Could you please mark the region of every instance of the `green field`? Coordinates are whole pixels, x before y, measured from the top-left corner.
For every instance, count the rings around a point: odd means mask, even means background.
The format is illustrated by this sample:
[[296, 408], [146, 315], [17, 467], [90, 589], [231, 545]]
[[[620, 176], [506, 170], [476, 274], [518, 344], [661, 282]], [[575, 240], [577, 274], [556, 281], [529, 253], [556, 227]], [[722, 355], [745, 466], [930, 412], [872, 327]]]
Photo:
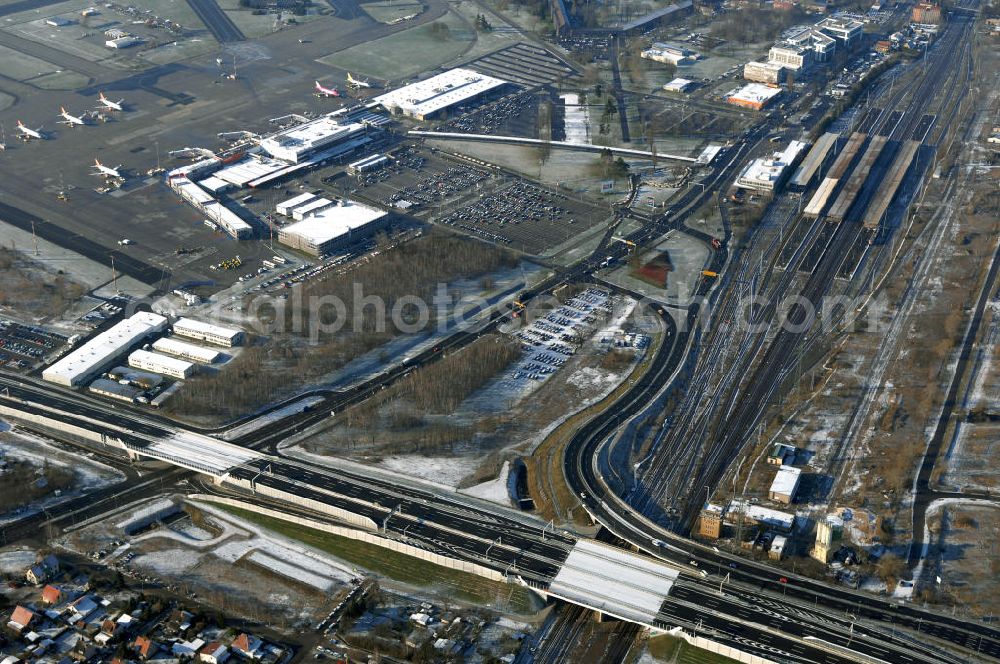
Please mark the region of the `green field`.
[[90, 79], [84, 75], [69, 71], [58, 71], [50, 73], [25, 81], [26, 83], [42, 89], [51, 90], [74, 90], [86, 86]]
[[59, 71], [59, 67], [47, 62], [4, 46], [0, 46], [0, 75], [22, 82]]
[[737, 664], [736, 660], [709, 652], [692, 646], [682, 639], [667, 635], [661, 635], [649, 639], [648, 648], [650, 655], [659, 661], [669, 664]]
[[378, 0], [374, 2], [365, 3], [361, 5], [362, 10], [366, 13], [374, 20], [378, 22], [389, 24], [393, 21], [407, 16], [418, 15], [424, 10], [423, 4], [417, 0]]
[[[219, 6], [248, 39], [253, 39], [265, 36], [274, 32], [276, 14], [263, 14], [255, 15], [251, 9], [241, 7], [238, 0], [217, 0]], [[292, 18], [296, 24], [302, 24], [323, 17], [319, 12], [310, 10], [306, 15], [296, 16], [285, 14], [283, 18]], [[294, 25], [279, 28], [284, 30], [289, 29], [294, 29]], [[327, 3], [319, 3], [316, 7], [325, 7]]]
[[464, 54], [477, 41], [475, 31], [454, 12], [450, 11], [436, 22], [448, 27], [447, 39], [439, 39], [434, 36], [433, 23], [419, 26], [393, 34], [383, 38], [351, 47], [319, 59], [321, 63], [350, 71], [355, 74], [385, 80], [397, 80], [432, 70]]
[[525, 615], [534, 613], [542, 608], [543, 602], [524, 587], [489, 580], [469, 573], [453, 570], [368, 543], [320, 531], [226, 505], [212, 505], [242, 519], [330, 554], [347, 563], [407, 585], [423, 588], [459, 601], [496, 608], [512, 613]]

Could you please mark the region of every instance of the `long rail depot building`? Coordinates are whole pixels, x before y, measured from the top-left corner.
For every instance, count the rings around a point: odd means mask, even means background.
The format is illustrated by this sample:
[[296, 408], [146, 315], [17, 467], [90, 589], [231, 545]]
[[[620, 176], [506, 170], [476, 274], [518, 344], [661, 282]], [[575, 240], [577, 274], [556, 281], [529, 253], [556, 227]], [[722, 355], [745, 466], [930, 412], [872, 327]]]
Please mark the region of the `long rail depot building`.
[[43, 371], [42, 376], [44, 380], [66, 386], [78, 386], [94, 376], [132, 347], [163, 331], [167, 325], [167, 318], [148, 312], [138, 312], [96, 336]]

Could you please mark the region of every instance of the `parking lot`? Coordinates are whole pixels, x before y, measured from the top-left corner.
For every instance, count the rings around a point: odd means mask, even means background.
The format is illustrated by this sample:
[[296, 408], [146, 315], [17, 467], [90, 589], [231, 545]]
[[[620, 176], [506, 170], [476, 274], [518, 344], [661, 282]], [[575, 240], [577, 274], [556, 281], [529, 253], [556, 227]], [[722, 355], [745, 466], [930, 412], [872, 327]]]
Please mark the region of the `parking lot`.
[[550, 52], [538, 46], [522, 42], [478, 58], [467, 65], [471, 68], [487, 75], [494, 76], [528, 87], [550, 84], [575, 76], [573, 69]]
[[506, 381], [509, 387], [516, 387], [528, 381], [542, 382], [551, 376], [576, 352], [576, 348], [597, 324], [607, 319], [612, 309], [608, 292], [591, 288], [570, 299], [566, 303], [542, 317], [533, 321], [525, 328], [514, 334], [521, 342], [524, 353], [523, 359], [510, 371], [510, 376]]
[[0, 320], [0, 363], [9, 368], [19, 370], [27, 370], [32, 368], [40, 362], [43, 358], [57, 350], [67, 342], [67, 337], [38, 327], [23, 325], [12, 321]]
[[531, 254], [537, 254], [569, 240], [590, 228], [603, 217], [597, 208], [560, 193], [546, 190], [522, 180], [516, 180], [488, 194], [481, 193], [474, 202], [437, 218], [439, 223], [471, 233], [499, 244]]
[[524, 91], [520, 91], [486, 104], [440, 126], [440, 131], [463, 133], [510, 135], [538, 138], [538, 95]]

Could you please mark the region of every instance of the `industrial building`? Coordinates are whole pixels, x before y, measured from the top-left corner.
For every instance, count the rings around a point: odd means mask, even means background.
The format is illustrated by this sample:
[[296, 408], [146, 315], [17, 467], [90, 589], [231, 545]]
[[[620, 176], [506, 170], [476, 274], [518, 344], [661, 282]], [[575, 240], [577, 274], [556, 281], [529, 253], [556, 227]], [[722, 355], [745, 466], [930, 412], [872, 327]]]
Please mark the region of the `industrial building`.
[[238, 329], [220, 326], [189, 318], [181, 318], [173, 323], [172, 328], [174, 334], [215, 344], [220, 346], [229, 347], [240, 345], [244, 337], [244, 332]]
[[770, 157], [756, 159], [750, 162], [740, 174], [735, 183], [737, 187], [751, 190], [773, 192], [780, 188], [789, 174], [792, 167], [808, 144], [798, 141], [791, 141], [784, 151], [774, 153]]
[[722, 536], [724, 513], [723, 509], [719, 506], [708, 503], [702, 510], [700, 516], [700, 534], [705, 537], [709, 537], [716, 539]]
[[292, 211], [296, 208], [318, 198], [317, 194], [311, 193], [304, 193], [278, 203], [275, 208], [277, 213], [286, 216], [290, 216]]
[[398, 113], [421, 120], [431, 119], [447, 112], [457, 106], [481, 99], [487, 95], [494, 94], [508, 85], [507, 81], [482, 74], [471, 69], [457, 68], [373, 98], [376, 102], [391, 112]]
[[129, 366], [138, 369], [180, 379], [188, 378], [196, 371], [196, 367], [193, 363], [177, 358], [140, 349], [130, 354], [128, 358]]
[[745, 80], [767, 84], [779, 85], [785, 82], [787, 75], [787, 71], [785, 65], [773, 62], [762, 62], [752, 61], [745, 65], [743, 71], [743, 76]]
[[911, 20], [916, 23], [927, 24], [940, 24], [942, 15], [940, 6], [929, 2], [920, 2], [915, 5], [911, 11]]
[[152, 345], [153, 350], [161, 353], [204, 364], [211, 364], [217, 361], [221, 357], [221, 353], [213, 349], [207, 348], [169, 337], [164, 337], [155, 341]]
[[253, 232], [252, 226], [217, 200], [207, 191], [198, 184], [185, 177], [181, 176], [168, 179], [170, 187], [189, 203], [204, 214], [220, 228], [232, 237], [239, 240], [252, 238]]
[[104, 378], [98, 378], [91, 383], [88, 387], [88, 391], [101, 396], [118, 400], [134, 403], [136, 400], [145, 390], [131, 385], [124, 385], [116, 381]]
[[317, 154], [331, 152], [326, 158], [345, 153], [362, 144], [361, 139], [366, 139], [368, 129], [365, 124], [353, 122], [342, 124], [330, 116], [321, 117], [283, 130], [264, 138], [260, 142], [260, 147], [269, 155], [290, 164], [298, 164]]
[[367, 172], [379, 169], [384, 165], [388, 164], [389, 160], [388, 156], [376, 153], [351, 163], [347, 167], [347, 172], [352, 175], [360, 175]]
[[299, 221], [319, 213], [326, 208], [334, 204], [333, 200], [323, 197], [319, 197], [296, 207], [291, 211], [291, 215], [294, 220]]
[[641, 51], [640, 55], [643, 58], [662, 63], [667, 63], [675, 65], [690, 63], [698, 59], [699, 55], [698, 53], [681, 45], [662, 43], [657, 42], [652, 44], [650, 48]]
[[739, 500], [735, 500], [730, 502], [726, 515], [726, 524], [733, 523], [741, 516], [750, 524], [763, 526], [781, 532], [791, 532], [795, 519], [795, 515], [758, 505], [747, 503]]
[[792, 503], [798, 490], [801, 478], [801, 468], [783, 465], [779, 467], [770, 487], [768, 495], [771, 500], [787, 505]]
[[109, 39], [105, 41], [105, 46], [112, 49], [123, 49], [138, 45], [143, 41], [134, 35], [125, 35], [120, 37]]
[[668, 92], [686, 93], [694, 87], [695, 82], [691, 80], [683, 78], [675, 78], [663, 86], [663, 89]]
[[769, 86], [759, 83], [750, 83], [730, 93], [726, 99], [728, 103], [739, 106], [756, 110], [760, 110], [770, 103], [781, 93], [781, 89]]
[[823, 563], [830, 563], [835, 553], [842, 546], [844, 524], [842, 519], [834, 514], [828, 514], [825, 518], [817, 522], [814, 546], [810, 552], [811, 557]]
[[163, 331], [167, 325], [167, 318], [148, 312], [139, 312], [96, 336], [43, 371], [42, 376], [44, 380], [66, 386], [76, 386], [82, 384], [95, 375], [132, 347]]
[[338, 203], [314, 212], [309, 216], [280, 230], [278, 239], [282, 244], [314, 256], [322, 256], [346, 247], [372, 235], [387, 226], [389, 219], [388, 214], [381, 210], [349, 201], [339, 201]]

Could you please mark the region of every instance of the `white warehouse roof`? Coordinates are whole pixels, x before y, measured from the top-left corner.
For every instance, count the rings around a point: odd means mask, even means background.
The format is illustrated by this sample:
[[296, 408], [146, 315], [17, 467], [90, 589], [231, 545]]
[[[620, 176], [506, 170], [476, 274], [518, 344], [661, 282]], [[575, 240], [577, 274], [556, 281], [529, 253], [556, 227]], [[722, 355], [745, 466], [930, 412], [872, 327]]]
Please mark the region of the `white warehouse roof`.
[[770, 493], [786, 495], [790, 495], [794, 494], [798, 486], [802, 469], [785, 465], [779, 467], [770, 487]]
[[748, 518], [758, 523], [787, 531], [791, 529], [794, 523], [795, 515], [785, 512], [755, 504], [744, 504], [739, 500], [730, 502], [729, 513], [737, 513], [741, 512]]
[[276, 213], [287, 216], [293, 209], [317, 198], [316, 194], [312, 193], [303, 193], [281, 202], [276, 205]]
[[238, 329], [220, 326], [189, 318], [183, 317], [174, 322], [172, 327], [174, 331], [180, 333], [189, 332], [198, 335], [206, 335], [234, 339], [242, 335], [242, 331]]
[[165, 337], [157, 340], [152, 344], [152, 348], [159, 352], [207, 364], [217, 361], [221, 354], [219, 351], [169, 337]]
[[261, 140], [260, 145], [269, 155], [291, 163], [296, 163], [305, 156], [335, 143], [342, 142], [366, 130], [362, 123], [352, 123], [340, 124], [333, 117], [323, 116], [316, 119], [278, 132]]
[[99, 334], [43, 371], [43, 379], [65, 385], [76, 385], [113, 360], [127, 349], [149, 335], [164, 329], [167, 321], [165, 317], [147, 312], [138, 312], [132, 316], [118, 323], [109, 329]]
[[506, 84], [507, 81], [482, 74], [469, 69], [457, 68], [376, 97], [373, 100], [388, 109], [398, 108], [407, 115], [428, 116], [473, 97]]
[[749, 102], [757, 104], [763, 104], [774, 97], [781, 93], [781, 89], [772, 87], [758, 83], [750, 83], [735, 91], [729, 97], [729, 99]]
[[214, 173], [214, 177], [225, 181], [242, 188], [246, 186], [251, 182], [286, 167], [286, 163], [260, 155], [252, 155], [224, 167]]
[[282, 229], [283, 234], [293, 234], [307, 239], [311, 244], [320, 245], [383, 217], [388, 213], [381, 210], [349, 201], [344, 201], [340, 204], [331, 206], [317, 212], [313, 215]]
[[295, 220], [300, 221], [308, 216], [312, 214], [317, 214], [323, 209], [333, 204], [333, 200], [323, 197], [319, 197], [291, 209], [291, 215]]

